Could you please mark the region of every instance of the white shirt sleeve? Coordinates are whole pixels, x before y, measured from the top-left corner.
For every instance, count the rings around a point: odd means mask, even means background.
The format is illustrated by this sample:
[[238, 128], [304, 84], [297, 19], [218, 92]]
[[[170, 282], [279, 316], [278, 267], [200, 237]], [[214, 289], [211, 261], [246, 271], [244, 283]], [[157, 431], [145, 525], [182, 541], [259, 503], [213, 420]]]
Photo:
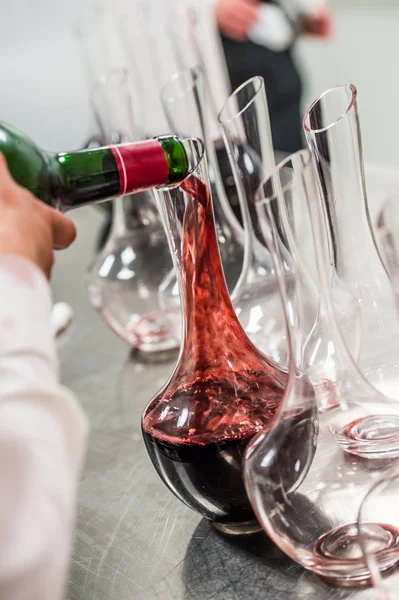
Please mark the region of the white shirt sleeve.
[[57, 359], [51, 328], [51, 297], [48, 283], [37, 267], [24, 258], [13, 256], [0, 256], [0, 548], [0, 600], [59, 600], [64, 599], [74, 520], [76, 484], [85, 448], [87, 424], [81, 408], [71, 393], [59, 384]]

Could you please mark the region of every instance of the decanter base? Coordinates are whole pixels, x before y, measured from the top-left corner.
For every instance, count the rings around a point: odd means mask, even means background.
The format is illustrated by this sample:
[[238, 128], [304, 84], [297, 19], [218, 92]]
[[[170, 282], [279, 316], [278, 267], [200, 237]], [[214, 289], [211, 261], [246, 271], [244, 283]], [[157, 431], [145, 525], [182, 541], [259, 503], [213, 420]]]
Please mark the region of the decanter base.
[[355, 420], [344, 427], [341, 433], [340, 440], [343, 444], [345, 450], [349, 453], [360, 457], [372, 459], [393, 458], [399, 457], [399, 415], [372, 415]]
[[[359, 542], [359, 537], [357, 524], [351, 523], [331, 530], [322, 536], [316, 543], [313, 554], [314, 562], [312, 569], [324, 582], [335, 587], [356, 587], [370, 585], [370, 573], [363, 556], [362, 549]], [[399, 531], [388, 525], [369, 522], [362, 533], [365, 545], [373, 554], [381, 572], [387, 572], [396, 567], [399, 561]]]
[[215, 529], [226, 535], [232, 536], [243, 535], [251, 535], [262, 531], [262, 527], [260, 525], [255, 519], [251, 521], [246, 521], [238, 523], [236, 522], [219, 522], [213, 521], [212, 524]]
[[163, 362], [175, 358], [180, 348], [181, 324], [181, 319], [180, 314], [164, 313], [151, 313], [129, 323], [129, 339], [131, 339], [134, 352], [139, 359], [148, 362]]

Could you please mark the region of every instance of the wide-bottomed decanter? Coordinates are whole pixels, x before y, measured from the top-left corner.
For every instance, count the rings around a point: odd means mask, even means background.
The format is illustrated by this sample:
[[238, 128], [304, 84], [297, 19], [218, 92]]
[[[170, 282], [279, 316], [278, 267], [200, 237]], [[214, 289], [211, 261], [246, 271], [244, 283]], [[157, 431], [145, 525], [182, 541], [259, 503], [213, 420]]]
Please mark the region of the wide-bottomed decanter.
[[[155, 361], [169, 359], [169, 351], [176, 355], [180, 346], [179, 323], [175, 326], [174, 316], [160, 309], [157, 292], [159, 286], [172, 264], [168, 243], [160, 215], [155, 202], [153, 190], [145, 190], [132, 195], [116, 198], [113, 204], [112, 225], [104, 246], [95, 258], [86, 273], [87, 290], [90, 301], [110, 328], [131, 345], [141, 359]], [[137, 139], [128, 74], [124, 69], [112, 71], [98, 81], [91, 92], [91, 100], [102, 138], [109, 143], [115, 140], [122, 142]]]
[[143, 415], [142, 428], [146, 447], [157, 471], [165, 483], [181, 501], [213, 522], [217, 528], [227, 533], [248, 533], [258, 528], [244, 488], [241, 467], [241, 461], [245, 447], [254, 434], [273, 420], [284, 392], [287, 373], [262, 355], [247, 337], [236, 315], [226, 286], [218, 248], [211, 197], [203, 148], [199, 142], [193, 142], [190, 163], [196, 166], [180, 186], [157, 191], [177, 272], [183, 310], [182, 345], [178, 362], [169, 381], [149, 404]]

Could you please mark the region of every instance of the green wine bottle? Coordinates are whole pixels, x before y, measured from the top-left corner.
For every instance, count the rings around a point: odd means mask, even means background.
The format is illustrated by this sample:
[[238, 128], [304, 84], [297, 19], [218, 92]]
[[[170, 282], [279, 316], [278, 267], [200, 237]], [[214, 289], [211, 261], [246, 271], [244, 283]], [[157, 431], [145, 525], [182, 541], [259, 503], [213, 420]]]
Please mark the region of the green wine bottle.
[[53, 154], [41, 150], [26, 136], [10, 125], [0, 122], [0, 151], [4, 156], [11, 174], [17, 183], [28, 189], [40, 200], [64, 212], [70, 209], [107, 200], [115, 197], [166, 184], [175, 183], [184, 179], [188, 172], [188, 159], [182, 142], [175, 136], [164, 136], [134, 143], [113, 145], [105, 147]]

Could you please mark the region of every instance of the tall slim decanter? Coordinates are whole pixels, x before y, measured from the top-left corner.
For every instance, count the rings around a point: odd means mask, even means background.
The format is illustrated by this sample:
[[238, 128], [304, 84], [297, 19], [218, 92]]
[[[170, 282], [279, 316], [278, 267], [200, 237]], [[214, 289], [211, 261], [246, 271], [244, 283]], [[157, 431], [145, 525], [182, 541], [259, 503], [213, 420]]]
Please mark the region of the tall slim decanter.
[[[305, 115], [303, 125], [308, 144], [315, 158], [318, 182], [327, 218], [332, 278], [346, 286], [358, 302], [360, 315], [358, 332], [354, 334], [354, 328], [349, 326], [340, 329], [349, 348], [356, 334], [358, 338], [353, 357], [371, 384], [384, 394], [399, 400], [399, 327], [395, 302], [391, 292], [391, 283], [381, 256], [371, 221], [364, 171], [362, 143], [357, 88], [352, 84], [337, 86], [325, 91], [311, 105]], [[335, 311], [342, 313], [339, 295], [334, 300]]]

